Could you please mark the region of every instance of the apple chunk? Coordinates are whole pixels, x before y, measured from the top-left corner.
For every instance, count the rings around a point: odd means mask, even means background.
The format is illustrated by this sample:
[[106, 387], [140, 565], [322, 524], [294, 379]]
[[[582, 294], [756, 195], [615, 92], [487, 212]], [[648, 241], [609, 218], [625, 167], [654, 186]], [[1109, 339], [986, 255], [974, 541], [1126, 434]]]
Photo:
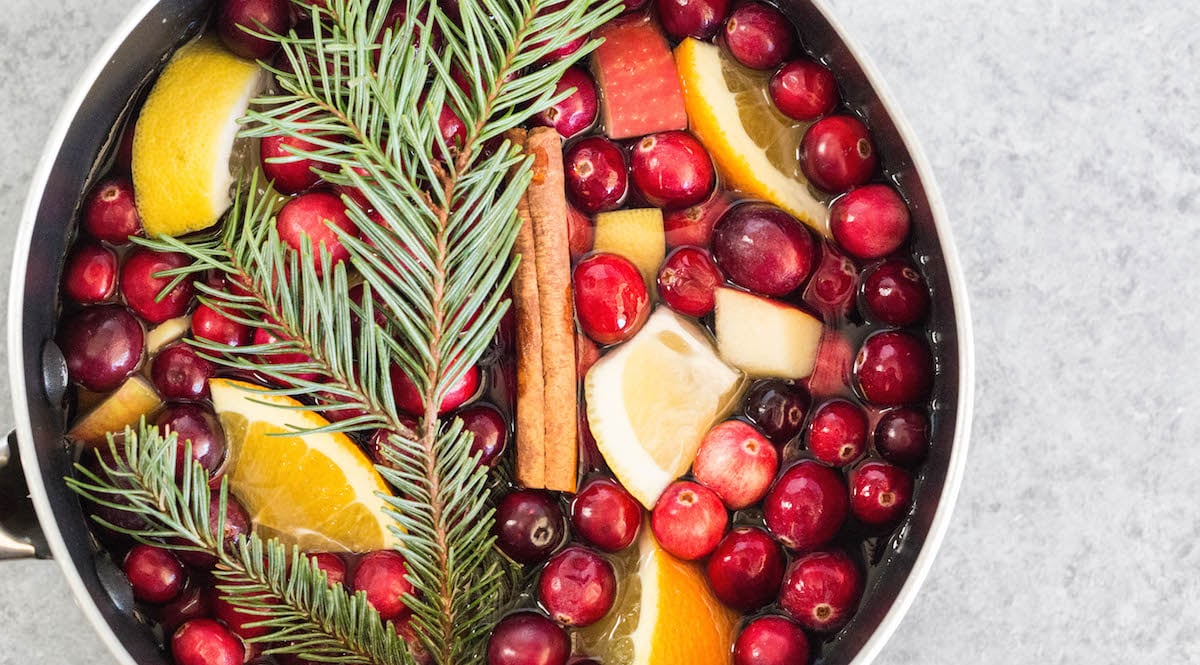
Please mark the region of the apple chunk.
[[724, 360], [753, 376], [792, 379], [800, 379], [809, 376], [814, 368], [824, 325], [820, 320], [799, 309], [782, 303], [729, 288], [718, 288], [715, 295], [715, 325], [719, 351]]
[[103, 443], [110, 432], [120, 432], [127, 426], [135, 426], [143, 416], [147, 416], [162, 406], [162, 400], [150, 383], [140, 376], [134, 374], [114, 392], [109, 395], [78, 421], [66, 435], [69, 439], [91, 445]]

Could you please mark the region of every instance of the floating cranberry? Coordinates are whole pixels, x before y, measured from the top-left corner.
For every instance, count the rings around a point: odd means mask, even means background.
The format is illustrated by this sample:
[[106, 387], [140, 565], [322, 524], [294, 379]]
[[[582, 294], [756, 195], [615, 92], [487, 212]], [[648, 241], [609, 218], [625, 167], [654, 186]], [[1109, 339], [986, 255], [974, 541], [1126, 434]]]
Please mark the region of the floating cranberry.
[[291, 4], [286, 0], [223, 0], [218, 10], [217, 21], [217, 32], [227, 48], [241, 57], [251, 59], [269, 59], [278, 47], [278, 42], [251, 33], [265, 33], [284, 34], [291, 26]]
[[116, 291], [118, 272], [118, 258], [114, 251], [96, 242], [80, 241], [66, 259], [63, 276], [63, 288], [67, 297], [80, 304], [95, 304], [109, 300]]
[[155, 277], [157, 273], [186, 267], [192, 262], [185, 254], [170, 252], [159, 252], [139, 247], [126, 256], [120, 277], [120, 289], [126, 303], [133, 312], [150, 323], [159, 323], [186, 313], [194, 296], [194, 288], [190, 279], [184, 278], [159, 300], [160, 295], [176, 278], [172, 276]]
[[714, 258], [726, 275], [736, 284], [759, 294], [770, 296], [783, 296], [798, 288], [810, 274], [814, 261], [814, 243], [810, 233], [800, 222], [778, 207], [764, 203], [749, 203], [736, 206], [727, 212], [715, 227], [712, 243]]
[[514, 561], [524, 564], [531, 564], [543, 561], [565, 541], [567, 533], [566, 517], [559, 502], [549, 493], [533, 490], [516, 490], [503, 497], [496, 507], [494, 532], [499, 548]]
[[143, 232], [142, 224], [137, 210], [132, 180], [127, 177], [118, 177], [105, 180], [94, 187], [84, 202], [82, 222], [84, 229], [94, 238], [116, 245], [128, 244], [130, 236], [140, 236]]
[[192, 314], [191, 321], [191, 328], [194, 337], [230, 347], [239, 347], [250, 343], [254, 335], [254, 330], [242, 323], [230, 319], [220, 311], [205, 304], [199, 304]]
[[345, 560], [338, 554], [330, 552], [322, 552], [308, 555], [314, 566], [326, 574], [327, 582], [329, 586], [341, 583], [345, 583], [347, 570]]
[[[296, 352], [270, 352], [262, 355], [270, 364], [280, 366], [280, 371], [286, 371], [288, 376], [298, 380], [311, 381], [318, 379], [320, 375], [314, 372], [301, 370], [288, 370], [285, 366], [302, 365], [312, 363], [313, 359], [306, 355]], [[252, 340], [252, 345], [256, 347], [279, 344], [285, 340], [265, 327], [255, 329]]]
[[835, 78], [830, 70], [819, 63], [809, 60], [795, 60], [782, 65], [772, 77], [769, 84], [769, 91], [776, 106], [784, 115], [799, 121], [812, 121], [832, 111], [840, 101]]
[[563, 138], [571, 138], [594, 126], [598, 114], [599, 106], [598, 95], [595, 83], [590, 74], [580, 67], [571, 67], [566, 70], [556, 85], [555, 96], [574, 89], [568, 96], [534, 116], [532, 120], [533, 124], [555, 128]]
[[817, 267], [803, 293], [803, 299], [806, 304], [829, 318], [846, 316], [852, 309], [853, 299], [858, 281], [857, 269], [853, 261], [847, 257], [831, 243], [820, 242], [821, 258]]
[[592, 250], [594, 242], [595, 231], [593, 221], [573, 206], [568, 204], [567, 208], [568, 236], [569, 251], [571, 260], [575, 261]]
[[629, 260], [615, 254], [597, 253], [578, 263], [573, 272], [572, 280], [576, 312], [582, 331], [602, 346], [622, 342], [633, 336], [645, 322], [649, 315], [649, 294], [640, 272]]
[[537, 63], [542, 65], [560, 61], [572, 55], [578, 51], [587, 43], [589, 36], [584, 35], [555, 48], [539, 59]]
[[576, 532], [587, 542], [607, 552], [617, 552], [630, 546], [637, 537], [642, 521], [642, 508], [625, 488], [611, 478], [600, 477], [588, 481], [577, 493], [571, 505], [571, 519]]
[[508, 435], [508, 426], [498, 409], [488, 404], [476, 404], [462, 410], [456, 416], [462, 420], [464, 429], [471, 432], [474, 437], [471, 448], [472, 453], [480, 456], [479, 464], [492, 467], [499, 459], [506, 447]]
[[655, 6], [664, 31], [674, 40], [681, 40], [689, 36], [704, 41], [710, 40], [718, 31], [729, 13], [730, 0], [655, 0]]
[[853, 614], [862, 593], [861, 575], [856, 565], [846, 554], [838, 551], [826, 552], [815, 552], [802, 557], [793, 562], [786, 575], [779, 600], [780, 606], [801, 626], [817, 632], [832, 632], [845, 624]]
[[881, 416], [876, 426], [874, 437], [875, 449], [882, 457], [890, 462], [903, 466], [911, 466], [919, 463], [924, 459], [929, 445], [930, 423], [928, 415], [922, 410], [909, 407], [900, 407], [886, 412]]
[[187, 583], [176, 599], [163, 606], [154, 608], [152, 615], [161, 626], [164, 634], [171, 635], [181, 626], [191, 620], [201, 618], [211, 618], [212, 612], [210, 594], [204, 585], [193, 583]]
[[630, 170], [633, 181], [645, 200], [655, 207], [674, 210], [687, 208], [701, 203], [708, 199], [715, 186], [715, 171], [711, 160], [703, 145], [691, 135], [682, 131], [668, 131], [643, 137], [633, 147], [630, 164]]
[[[405, 413], [416, 416], [423, 416], [425, 409], [423, 397], [416, 386], [398, 366], [392, 366], [391, 377], [393, 395], [397, 408]], [[473, 365], [445, 394], [438, 409], [438, 415], [447, 413], [460, 407], [476, 395], [480, 384], [480, 372], [478, 366]]]
[[[441, 137], [445, 144], [449, 156], [443, 156], [444, 159], [449, 159], [458, 154], [464, 147], [468, 138], [468, 129], [465, 123], [448, 103], [443, 105], [438, 118], [438, 127]], [[441, 147], [437, 146], [436, 150], [441, 154]]]
[[681, 314], [696, 317], [700, 317], [712, 312], [715, 306], [715, 289], [724, 283], [724, 277], [719, 268], [708, 252], [700, 248], [684, 246], [674, 250], [665, 260], [659, 272], [657, 280], [659, 294], [665, 304]]
[[752, 426], [740, 420], [729, 420], [712, 428], [703, 439], [693, 464], [692, 473], [697, 481], [716, 492], [729, 509], [738, 510], [749, 507], [763, 498], [775, 476], [778, 466], [778, 453], [768, 440]]
[[830, 209], [830, 229], [837, 243], [853, 256], [862, 259], [880, 258], [900, 249], [909, 233], [911, 222], [907, 205], [894, 189], [885, 185], [874, 184], [856, 188], [835, 200]]
[[896, 522], [905, 514], [911, 502], [913, 489], [913, 481], [911, 475], [902, 468], [883, 462], [864, 462], [850, 471], [849, 478], [851, 511], [858, 520], [866, 524], [880, 526]]
[[613, 606], [616, 593], [616, 576], [612, 564], [595, 552], [582, 547], [572, 546], [554, 555], [542, 571], [538, 586], [538, 599], [551, 617], [563, 625], [577, 627], [588, 626], [603, 618]]
[[213, 619], [201, 618], [189, 621], [181, 626], [174, 634], [171, 640], [171, 653], [175, 665], [242, 665], [246, 653], [243, 644], [236, 635]]
[[744, 399], [744, 413], [767, 437], [777, 444], [785, 444], [801, 432], [811, 401], [809, 395], [801, 388], [781, 380], [766, 380], [755, 383], [747, 393]]
[[724, 41], [732, 56], [744, 66], [760, 70], [775, 69], [795, 50], [796, 37], [794, 29], [786, 17], [775, 8], [761, 3], [753, 2], [741, 5], [733, 10], [724, 26]]
[[321, 255], [327, 252], [332, 266], [349, 258], [349, 252], [343, 245], [334, 228], [351, 235], [357, 235], [357, 229], [349, 217], [345, 206], [340, 197], [330, 192], [318, 191], [298, 196], [288, 201], [278, 212], [276, 226], [280, 239], [299, 252], [302, 245], [302, 238], [307, 237], [311, 245], [315, 269], [319, 275], [324, 270]]
[[715, 225], [730, 207], [730, 201], [723, 193], [718, 191], [706, 201], [685, 209], [665, 211], [663, 223], [667, 247], [676, 247], [690, 245], [705, 248], [709, 248]]
[[866, 414], [860, 407], [845, 399], [834, 399], [819, 406], [815, 411], [809, 425], [808, 448], [817, 459], [832, 466], [839, 467], [846, 466], [861, 457], [866, 448], [868, 423]]
[[762, 616], [751, 621], [743, 628], [734, 645], [733, 665], [807, 665], [810, 657], [809, 646], [806, 636], [800, 627], [786, 618], [777, 616]]
[[65, 357], [70, 379], [75, 383], [92, 392], [107, 392], [115, 389], [140, 366], [144, 351], [144, 330], [135, 317], [124, 307], [117, 305], [102, 305], [85, 308], [65, 318], [60, 325], [57, 341]]
[[225, 592], [213, 587], [210, 591], [210, 597], [209, 601], [214, 618], [220, 621], [232, 632], [244, 640], [248, 640], [265, 635], [271, 630], [267, 627], [251, 625], [269, 619], [261, 615], [255, 614], [240, 607], [229, 600]]
[[833, 539], [845, 520], [848, 512], [848, 491], [840, 475], [832, 469], [812, 460], [802, 460], [785, 471], [765, 498], [763, 505], [765, 522], [769, 530], [786, 546], [794, 550], [806, 550], [821, 546]]
[[[222, 546], [227, 551], [234, 547], [238, 539], [251, 533], [251, 521], [248, 513], [238, 500], [231, 495], [227, 495], [221, 535]], [[184, 563], [196, 569], [205, 570], [211, 569], [218, 561], [215, 557], [203, 551], [177, 550], [177, 555]], [[210, 494], [208, 521], [210, 530], [215, 536], [222, 517], [220, 509], [220, 494], [215, 491]], [[191, 541], [173, 540], [173, 544], [192, 545]]]
[[565, 665], [570, 655], [571, 646], [570, 639], [564, 629], [542, 615], [527, 610], [509, 615], [498, 623], [489, 639], [487, 650], [487, 665]]
[[576, 207], [589, 215], [619, 207], [627, 195], [629, 177], [624, 155], [618, 146], [604, 137], [592, 136], [580, 140], [567, 149], [564, 158], [564, 166], [566, 173], [566, 189]]
[[919, 273], [908, 261], [900, 259], [891, 259], [880, 264], [868, 271], [863, 281], [863, 298], [867, 311], [872, 318], [887, 325], [900, 326], [912, 325], [923, 319], [928, 312], [930, 301], [928, 289], [924, 280]]
[[274, 189], [283, 194], [297, 194], [311, 188], [321, 182], [321, 177], [316, 169], [322, 168], [322, 163], [310, 158], [297, 156], [296, 151], [307, 152], [315, 152], [320, 150], [321, 146], [300, 136], [294, 135], [271, 135], [263, 137], [260, 141], [260, 156], [263, 173], [273, 184]]
[[667, 487], [656, 503], [651, 515], [651, 527], [656, 538], [664, 550], [677, 557], [686, 560], [700, 559], [712, 552], [723, 537], [729, 522], [728, 514], [719, 496], [711, 489], [690, 481], [676, 481]]
[[801, 143], [801, 166], [808, 179], [817, 187], [827, 192], [836, 193], [844, 192], [867, 182], [873, 174], [878, 163], [878, 158], [866, 126], [856, 118], [844, 115], [836, 115], [821, 119], [807, 129]]
[[785, 557], [782, 548], [762, 529], [750, 527], [739, 527], [732, 530], [720, 543], [707, 561], [706, 571], [709, 584], [717, 598], [728, 607], [744, 612], [755, 610], [772, 602], [777, 595], [784, 571]]
[[123, 570], [131, 585], [135, 598], [143, 602], [158, 604], [167, 603], [178, 597], [184, 586], [186, 575], [182, 563], [168, 550], [143, 544], [137, 544], [127, 554], [123, 563]]
[[354, 591], [362, 591], [366, 594], [368, 602], [378, 611], [382, 619], [386, 621], [396, 620], [406, 615], [409, 611], [403, 596], [413, 594], [415, 588], [408, 578], [408, 573], [405, 559], [400, 553], [390, 550], [382, 550], [369, 553], [362, 558], [354, 575], [352, 587]]
[[213, 363], [199, 356], [193, 347], [183, 342], [170, 345], [158, 352], [153, 359], [151, 367], [151, 378], [155, 387], [163, 398], [170, 400], [196, 400], [205, 399], [209, 394], [208, 380], [215, 376], [216, 368]]
[[888, 406], [918, 402], [928, 397], [933, 379], [933, 363], [927, 343], [911, 334], [900, 331], [882, 331], [872, 335], [864, 341], [855, 360], [854, 373], [863, 396], [874, 405]]
[[225, 459], [226, 447], [224, 432], [220, 422], [211, 410], [198, 404], [177, 403], [168, 405], [157, 417], [155, 423], [164, 436], [169, 432], [174, 432], [177, 436], [176, 473], [181, 474], [188, 460], [184, 455], [185, 446], [190, 442], [191, 448], [191, 459], [199, 462], [206, 472], [213, 474], [220, 468]]

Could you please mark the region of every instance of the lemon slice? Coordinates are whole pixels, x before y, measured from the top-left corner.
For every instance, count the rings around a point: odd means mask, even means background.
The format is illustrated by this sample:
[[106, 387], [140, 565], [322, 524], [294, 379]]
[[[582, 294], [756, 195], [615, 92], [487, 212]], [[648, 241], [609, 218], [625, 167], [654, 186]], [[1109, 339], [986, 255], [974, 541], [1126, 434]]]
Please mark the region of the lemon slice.
[[177, 236], [212, 226], [230, 205], [234, 175], [231, 171], [238, 119], [245, 114], [251, 99], [261, 86], [263, 72], [255, 62], [242, 59], [227, 51], [216, 38], [203, 38], [180, 48], [166, 65], [151, 91], [136, 121], [131, 164], [137, 207], [146, 233], [152, 237], [164, 235]]
[[618, 480], [646, 507], [651, 509], [665, 488], [690, 467], [704, 434], [729, 411], [737, 399], [743, 384], [741, 373], [720, 359], [704, 330], [664, 306], [654, 311], [643, 328], [628, 342], [599, 360], [588, 372], [584, 384], [589, 424], [598, 448]]
[[809, 123], [800, 123], [786, 117], [776, 109], [768, 91], [769, 73], [751, 70], [738, 64], [715, 45], [688, 37], [676, 48], [675, 55], [691, 129], [707, 149], [728, 185], [752, 196], [778, 205], [822, 234], [829, 236], [826, 196], [811, 189], [800, 167], [799, 146]]
[[386, 503], [380, 494], [390, 494], [385, 482], [359, 447], [344, 434], [326, 433], [280, 436], [299, 429], [310, 430], [328, 425], [328, 421], [313, 412], [295, 409], [303, 406], [292, 398], [266, 394], [260, 388], [248, 383], [224, 379], [212, 379], [210, 385], [214, 407], [225, 430], [230, 459], [228, 473], [231, 491], [245, 507], [261, 537], [278, 537], [284, 544], [294, 544], [306, 551], [334, 551], [363, 552], [392, 547], [395, 539], [387, 527], [395, 522], [383, 512]]

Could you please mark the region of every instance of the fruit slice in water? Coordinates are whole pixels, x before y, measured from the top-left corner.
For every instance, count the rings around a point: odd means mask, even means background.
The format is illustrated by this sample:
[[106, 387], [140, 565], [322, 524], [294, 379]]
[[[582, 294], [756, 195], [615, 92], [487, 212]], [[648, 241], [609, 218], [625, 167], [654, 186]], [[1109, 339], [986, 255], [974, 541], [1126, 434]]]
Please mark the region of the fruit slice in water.
[[740, 65], [715, 45], [688, 38], [675, 49], [675, 58], [683, 89], [684, 100], [692, 131], [705, 146], [729, 186], [757, 198], [776, 204], [824, 235], [829, 236], [827, 205], [822, 195], [812, 192], [799, 164], [799, 146], [808, 125], [788, 118], [777, 110], [768, 92], [769, 73], [751, 70]]
[[605, 40], [593, 54], [593, 68], [603, 99], [603, 121], [606, 135], [614, 139], [632, 138], [662, 131], [687, 129], [688, 120], [680, 90], [680, 83], [667, 41], [655, 23], [644, 17], [632, 16], [614, 21], [596, 31], [595, 36]]
[[383, 512], [385, 501], [378, 495], [391, 493], [367, 457], [348, 436], [338, 433], [294, 434], [296, 430], [311, 430], [326, 426], [329, 422], [289, 397], [266, 394], [253, 384], [218, 378], [209, 382], [214, 406], [224, 428], [230, 457], [228, 475], [232, 493], [243, 503], [259, 534], [265, 538], [276, 537], [286, 544], [294, 544], [307, 551], [370, 551], [392, 546], [395, 539], [387, 528], [395, 522]]
[[804, 311], [778, 301], [771, 300], [729, 288], [718, 288], [715, 295], [715, 329], [721, 356], [733, 365], [753, 376], [798, 379], [807, 377], [813, 373], [824, 328], [821, 321]]
[[659, 307], [633, 338], [597, 362], [587, 374], [584, 384], [588, 421], [598, 448], [620, 483], [647, 508], [652, 508], [663, 490], [690, 467], [705, 433], [729, 412], [736, 402], [743, 384], [741, 374], [718, 357], [711, 341], [698, 326], [665, 307]]
[[143, 416], [147, 416], [163, 404], [159, 395], [147, 380], [137, 374], [128, 378], [115, 392], [99, 401], [91, 411], [79, 419], [67, 434], [70, 439], [94, 445], [102, 444], [106, 439], [108, 433], [121, 433], [126, 426], [135, 426]]
[[630, 209], [601, 213], [596, 216], [595, 239], [594, 251], [614, 253], [625, 257], [638, 268], [648, 288], [653, 289], [657, 273], [665, 255], [665, 239], [662, 211], [656, 208]]

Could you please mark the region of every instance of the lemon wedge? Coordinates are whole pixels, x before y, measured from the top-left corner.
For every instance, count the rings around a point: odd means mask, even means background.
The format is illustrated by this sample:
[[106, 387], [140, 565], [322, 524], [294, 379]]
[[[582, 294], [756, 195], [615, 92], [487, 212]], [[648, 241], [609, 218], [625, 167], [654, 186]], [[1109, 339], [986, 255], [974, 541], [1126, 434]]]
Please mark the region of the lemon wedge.
[[715, 45], [688, 37], [677, 47], [674, 53], [692, 131], [705, 146], [727, 183], [734, 188], [779, 206], [824, 235], [829, 236], [826, 196], [810, 188], [799, 162], [799, 146], [809, 123], [800, 123], [786, 117], [776, 109], [768, 90], [770, 73], [751, 70], [740, 65]]
[[228, 472], [231, 492], [242, 502], [261, 536], [297, 546], [306, 551], [366, 552], [393, 546], [395, 538], [387, 528], [395, 522], [383, 512], [386, 503], [381, 495], [391, 492], [366, 455], [346, 435], [338, 433], [287, 434], [298, 429], [310, 430], [328, 425], [328, 421], [288, 397], [267, 394], [253, 384], [225, 379], [210, 380], [213, 404], [224, 428], [230, 457]]
[[647, 508], [651, 508], [668, 485], [690, 467], [705, 433], [733, 407], [743, 385], [742, 374], [719, 358], [710, 339], [700, 327], [667, 308], [659, 307], [634, 337], [598, 361], [587, 373], [584, 383], [588, 420], [596, 445], [618, 480]]
[[234, 175], [231, 170], [239, 118], [245, 114], [251, 99], [261, 86], [263, 72], [255, 62], [241, 59], [225, 49], [216, 38], [203, 38], [181, 47], [169, 61], [154, 85], [137, 119], [134, 132], [131, 167], [137, 206], [146, 233], [150, 236], [177, 236], [212, 226], [230, 205]]

